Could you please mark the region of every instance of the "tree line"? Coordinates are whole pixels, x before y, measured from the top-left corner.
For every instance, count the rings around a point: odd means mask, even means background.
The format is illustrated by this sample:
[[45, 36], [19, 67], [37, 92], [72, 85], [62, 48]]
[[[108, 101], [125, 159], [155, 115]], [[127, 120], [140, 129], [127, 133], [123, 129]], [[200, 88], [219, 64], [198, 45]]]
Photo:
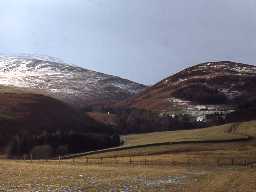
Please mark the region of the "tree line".
[[85, 152], [93, 150], [101, 149], [120, 145], [120, 138], [118, 134], [109, 135], [107, 134], [85, 133], [69, 132], [57, 132], [51, 133], [45, 132], [39, 135], [32, 135], [28, 133], [24, 134], [19, 134], [13, 137], [7, 146], [6, 151], [9, 158], [27, 158], [32, 155], [36, 159], [40, 159], [49, 158], [62, 155]]

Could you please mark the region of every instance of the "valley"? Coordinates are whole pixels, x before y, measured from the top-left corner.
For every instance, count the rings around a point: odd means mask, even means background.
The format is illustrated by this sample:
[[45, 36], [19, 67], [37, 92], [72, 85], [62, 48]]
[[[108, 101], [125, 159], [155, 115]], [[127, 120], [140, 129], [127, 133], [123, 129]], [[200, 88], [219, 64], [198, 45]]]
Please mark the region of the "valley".
[[0, 192], [256, 192], [256, 37], [256, 1], [207, 0], [76, 0], [0, 0]]
[[0, 151], [1, 155], [0, 164], [0, 191], [70, 191], [74, 192], [85, 191], [165, 191], [218, 192], [222, 191], [253, 192], [256, 187], [256, 155], [255, 86], [253, 82], [255, 78], [256, 70], [254, 66], [231, 62], [216, 62], [199, 64], [171, 76], [150, 87], [116, 77], [95, 72], [51, 59], [15, 57], [0, 57]]

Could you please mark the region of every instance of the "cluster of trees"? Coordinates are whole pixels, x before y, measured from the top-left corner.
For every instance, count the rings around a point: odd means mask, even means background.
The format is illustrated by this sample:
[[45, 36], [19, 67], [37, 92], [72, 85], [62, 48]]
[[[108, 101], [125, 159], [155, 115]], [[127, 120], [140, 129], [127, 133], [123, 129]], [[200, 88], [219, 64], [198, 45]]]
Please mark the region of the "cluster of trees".
[[224, 93], [222, 93], [215, 88], [210, 87], [200, 84], [194, 84], [187, 87], [182, 87], [179, 89], [177, 89], [175, 93], [172, 94], [175, 96], [175, 97], [187, 100], [196, 102], [202, 104], [225, 104], [229, 101], [228, 100]]
[[118, 120], [117, 125], [120, 132], [124, 134], [133, 133], [138, 133], [160, 131], [164, 131], [169, 130], [173, 131], [176, 130], [189, 129], [202, 128], [217, 125], [233, 122], [246, 121], [255, 119], [256, 115], [256, 99], [252, 102], [241, 105], [237, 107], [236, 111], [228, 113], [217, 112], [213, 114], [207, 114], [204, 116], [205, 120], [199, 121], [194, 117], [187, 114], [173, 115], [174, 116], [166, 114], [161, 116], [157, 113], [151, 111], [136, 109], [128, 109], [125, 111], [119, 112]]
[[243, 103], [238, 106], [236, 111], [227, 115], [226, 120], [226, 122], [237, 122], [246, 121], [255, 120], [256, 118], [256, 98], [253, 98]]
[[66, 133], [57, 132], [55, 133], [44, 133], [40, 135], [21, 134], [13, 137], [9, 143], [6, 149], [9, 158], [21, 158], [25, 156], [33, 155], [33, 158], [39, 159], [44, 158], [48, 158], [56, 156], [61, 155], [84, 152], [99, 149], [116, 146], [120, 145], [120, 139], [119, 135], [115, 134], [111, 135], [104, 134], [84, 133], [74, 133], [70, 132]]
[[110, 112], [111, 113], [116, 114], [116, 120], [115, 124], [116, 124], [115, 130], [119, 130], [119, 133], [125, 134], [134, 133], [141, 133], [158, 131], [175, 130], [190, 129], [207, 127], [209, 126], [222, 124], [228, 122], [228, 117], [224, 113], [218, 112], [211, 114], [206, 114], [203, 121], [198, 121], [198, 119], [188, 114], [181, 114], [177, 115], [167, 114], [161, 115], [157, 112], [146, 110], [134, 108], [100, 108], [100, 112], [106, 113]]
[[206, 126], [204, 122], [198, 122], [192, 117], [186, 114], [176, 115], [177, 116], [163, 115], [159, 115], [159, 113], [146, 110], [138, 109], [112, 109], [112, 111], [109, 109], [112, 113], [118, 114], [117, 119], [117, 127], [120, 132], [124, 134], [133, 133], [138, 133], [158, 131], [174, 130], [189, 129], [197, 128]]

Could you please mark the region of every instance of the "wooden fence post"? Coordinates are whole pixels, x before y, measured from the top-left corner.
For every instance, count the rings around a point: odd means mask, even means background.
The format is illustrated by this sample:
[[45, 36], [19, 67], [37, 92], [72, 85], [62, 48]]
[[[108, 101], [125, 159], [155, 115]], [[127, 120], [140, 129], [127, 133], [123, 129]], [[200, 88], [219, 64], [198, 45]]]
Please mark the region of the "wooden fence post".
[[244, 166], [247, 166], [247, 160], [244, 160]]
[[32, 153], [31, 155], [30, 153], [30, 160], [32, 164], [33, 157]]

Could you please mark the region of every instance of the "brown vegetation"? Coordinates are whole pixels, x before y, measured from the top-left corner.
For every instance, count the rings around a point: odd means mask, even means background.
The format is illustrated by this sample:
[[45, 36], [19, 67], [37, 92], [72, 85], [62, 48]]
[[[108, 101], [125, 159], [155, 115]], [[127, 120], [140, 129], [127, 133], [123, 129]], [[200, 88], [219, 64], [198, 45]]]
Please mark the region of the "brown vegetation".
[[[56, 154], [60, 146], [68, 145], [68, 153], [80, 152], [112, 146], [117, 144], [112, 138], [114, 131], [109, 127], [97, 122], [88, 116], [85, 116], [80, 112], [60, 101], [47, 96], [42, 95], [27, 91], [23, 91], [12, 87], [1, 87], [0, 92], [0, 143], [1, 153], [6, 151], [10, 157], [28, 155], [30, 152], [39, 150], [37, 146], [42, 146], [49, 145], [53, 148], [54, 154]], [[49, 156], [48, 152], [45, 157]]]

